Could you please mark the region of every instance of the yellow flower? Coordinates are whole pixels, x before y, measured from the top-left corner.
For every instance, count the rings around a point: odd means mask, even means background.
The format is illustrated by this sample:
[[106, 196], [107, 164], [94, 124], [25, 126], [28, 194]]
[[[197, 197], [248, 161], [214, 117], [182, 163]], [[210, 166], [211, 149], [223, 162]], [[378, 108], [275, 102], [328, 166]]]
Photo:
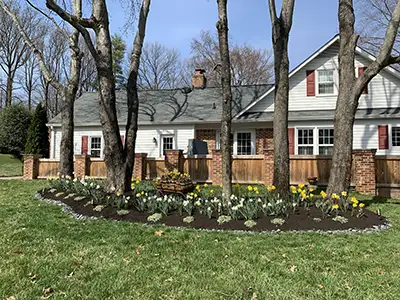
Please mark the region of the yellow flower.
[[218, 185], [222, 188], [222, 184]]
[[295, 189], [291, 191], [294, 195], [295, 194], [297, 193], [297, 190]]
[[309, 190], [309, 192], [313, 192], [314, 190], [314, 189], [310, 187]]
[[256, 185], [254, 188], [254, 191], [258, 191], [258, 187]]
[[333, 209], [338, 209], [339, 207], [339, 205], [337, 204], [335, 204], [333, 205], [332, 206]]
[[196, 194], [194, 194], [194, 198], [197, 198], [199, 196]]
[[341, 194], [342, 196], [347, 197], [347, 192], [345, 191], [344, 190]]
[[299, 188], [297, 189], [298, 193], [301, 193], [303, 191], [301, 190], [303, 189]]
[[351, 200], [353, 203], [358, 203], [358, 199], [357, 201], [356, 197], [352, 197]]
[[310, 193], [309, 197], [312, 198], [314, 195], [315, 194]]
[[361, 208], [362, 208], [366, 205], [364, 203], [360, 203], [359, 206]]
[[121, 196], [121, 195], [118, 191], [116, 194], [117, 197]]
[[142, 191], [141, 194], [144, 195], [144, 191]]
[[327, 194], [323, 191], [321, 191], [320, 195], [324, 198], [326, 198]]
[[131, 188], [132, 190], [136, 187], [135, 186], [134, 184], [131, 184]]
[[138, 180], [136, 180], [136, 184], [139, 184], [140, 181]]
[[253, 190], [252, 186], [248, 186], [248, 190], [251, 191]]
[[300, 184], [297, 186], [301, 189], [303, 189], [305, 185], [304, 184]]
[[259, 194], [259, 191], [256, 191], [256, 194]]
[[206, 183], [205, 182], [204, 187], [208, 187], [208, 184]]
[[273, 191], [277, 188], [273, 185], [271, 187], [272, 192]]
[[214, 192], [214, 190], [210, 190], [210, 194], [213, 194]]
[[332, 199], [339, 199], [340, 197], [335, 193], [332, 194]]
[[352, 205], [354, 208], [358, 206], [358, 204], [357, 203], [353, 203]]

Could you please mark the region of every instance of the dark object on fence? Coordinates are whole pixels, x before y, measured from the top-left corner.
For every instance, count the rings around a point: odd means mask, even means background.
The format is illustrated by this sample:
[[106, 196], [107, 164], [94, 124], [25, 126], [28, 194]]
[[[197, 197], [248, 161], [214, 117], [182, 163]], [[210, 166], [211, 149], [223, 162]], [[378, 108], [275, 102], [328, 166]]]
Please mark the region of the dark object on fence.
[[207, 142], [195, 139], [191, 139], [189, 140], [188, 151], [188, 155], [207, 155], [208, 153], [208, 151]]

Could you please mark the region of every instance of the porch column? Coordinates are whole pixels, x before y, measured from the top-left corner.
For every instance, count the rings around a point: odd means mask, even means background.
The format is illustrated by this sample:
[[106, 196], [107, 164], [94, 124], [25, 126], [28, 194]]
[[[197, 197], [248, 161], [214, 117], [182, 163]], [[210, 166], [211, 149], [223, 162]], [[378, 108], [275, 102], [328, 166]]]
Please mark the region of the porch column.
[[75, 175], [74, 173], [75, 178], [79, 179], [83, 179], [85, 176], [89, 176], [90, 174], [90, 156], [86, 154], [81, 154], [83, 155], [75, 155], [74, 170]]
[[217, 185], [221, 184], [222, 182], [222, 156], [220, 150], [214, 150], [216, 149], [212, 150], [212, 174], [211, 181], [212, 179], [212, 184]]
[[39, 170], [39, 160], [41, 156], [42, 155], [29, 154], [28, 155], [24, 155], [23, 178], [25, 180], [33, 180], [38, 178]]
[[272, 148], [268, 149], [264, 149], [264, 174], [263, 178], [265, 186], [266, 185], [273, 185], [274, 167], [274, 149]]
[[135, 160], [134, 164], [133, 177], [136, 179], [142, 180], [145, 179], [146, 173], [146, 163], [147, 153], [135, 153]]
[[183, 150], [165, 150], [165, 166], [168, 171], [171, 171], [176, 170], [180, 172], [183, 172]]

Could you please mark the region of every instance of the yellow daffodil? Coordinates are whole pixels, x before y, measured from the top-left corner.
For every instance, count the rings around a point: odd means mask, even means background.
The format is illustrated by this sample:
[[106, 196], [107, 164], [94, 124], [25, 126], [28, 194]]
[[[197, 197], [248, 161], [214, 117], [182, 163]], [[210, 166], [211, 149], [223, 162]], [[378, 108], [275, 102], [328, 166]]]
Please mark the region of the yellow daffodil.
[[218, 185], [222, 188], [222, 184]]
[[301, 189], [303, 189], [305, 185], [304, 184], [300, 184], [297, 186]]
[[199, 196], [196, 194], [194, 194], [194, 198], [197, 198]]
[[256, 186], [252, 189], [254, 189], [254, 191], [258, 191], [258, 187]]
[[144, 195], [144, 191], [142, 191], [141, 194]]
[[271, 187], [272, 192], [273, 191], [277, 189], [276, 188], [273, 184]]
[[323, 191], [321, 191], [320, 195], [324, 198], [328, 197], [327, 196], [327, 194]]
[[208, 187], [208, 184], [206, 183], [205, 182], [204, 187]]
[[347, 197], [347, 192], [345, 191], [344, 190], [341, 194], [342, 196]]
[[354, 208], [358, 206], [358, 204], [357, 203], [353, 203], [352, 205]]
[[210, 194], [213, 194], [214, 192], [214, 190], [210, 190]]
[[116, 194], [117, 197], [121, 196], [121, 195], [118, 191]]
[[332, 206], [333, 209], [338, 209], [339, 207], [339, 205], [337, 204], [335, 204], [333, 205]]
[[136, 184], [139, 184], [140, 181], [138, 180], [136, 180]]
[[333, 193], [331, 197], [333, 198], [331, 199], [339, 199], [340, 197], [335, 193]]
[[310, 187], [309, 190], [309, 192], [313, 192], [314, 190], [314, 189]]
[[300, 189], [299, 187], [297, 190], [298, 193], [301, 193], [302, 191], [301, 187]]
[[351, 200], [353, 203], [358, 203], [358, 199], [357, 201], [356, 197], [352, 197]]
[[364, 203], [360, 203], [359, 206], [361, 208], [365, 207], [365, 204]]
[[256, 191], [256, 194], [259, 194], [259, 191]]
[[252, 191], [253, 189], [253, 187], [249, 185], [248, 188], [249, 191]]
[[310, 193], [309, 197], [312, 198], [314, 195], [315, 194]]

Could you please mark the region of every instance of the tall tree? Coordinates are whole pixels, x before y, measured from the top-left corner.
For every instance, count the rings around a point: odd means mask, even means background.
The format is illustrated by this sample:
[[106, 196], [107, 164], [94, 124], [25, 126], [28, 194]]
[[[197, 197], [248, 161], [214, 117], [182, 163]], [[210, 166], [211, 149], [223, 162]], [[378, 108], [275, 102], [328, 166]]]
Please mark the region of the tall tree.
[[22, 73], [19, 77], [19, 83], [26, 95], [28, 108], [30, 110], [32, 109], [34, 94], [39, 84], [40, 77], [38, 73], [39, 71], [39, 64], [36, 58], [30, 50], [29, 48], [26, 54], [29, 57], [25, 60], [25, 64], [22, 67]]
[[48, 128], [46, 124], [48, 120], [46, 110], [40, 102], [35, 110], [30, 123], [28, 133], [27, 139], [25, 147], [25, 154], [40, 154], [45, 157], [49, 157], [49, 145]]
[[223, 200], [229, 201], [232, 193], [232, 152], [230, 140], [232, 113], [232, 101], [231, 78], [231, 69], [228, 36], [228, 23], [227, 4], [227, 0], [217, 0], [218, 8], [218, 21], [216, 25], [218, 32], [221, 67], [221, 85], [223, 98], [222, 105], [221, 128], [221, 134], [220, 138], [222, 162], [222, 190]]
[[355, 51], [357, 43], [359, 39], [359, 35], [355, 33], [355, 18], [353, 0], [339, 0], [339, 8], [338, 13], [340, 37], [339, 62], [339, 91], [336, 106], [334, 122], [334, 138], [333, 159], [328, 188], [328, 193], [347, 191], [350, 187], [353, 140], [353, 126], [360, 96], [368, 83], [384, 68], [391, 64], [400, 62], [400, 56], [392, 56], [393, 48], [398, 32], [400, 21], [400, 1], [398, 1], [391, 15], [382, 44], [377, 57], [366, 69], [362, 75], [356, 78], [355, 73]]
[[[90, 18], [77, 17], [72, 15], [57, 4], [55, 0], [46, 0], [46, 5], [64, 20], [70, 24], [81, 33], [96, 63], [98, 77], [100, 105], [100, 118], [104, 140], [104, 152], [109, 188], [113, 187], [123, 192], [130, 190], [131, 175], [133, 171], [135, 144], [136, 139], [138, 102], [137, 99], [137, 74], [140, 62], [141, 49], [144, 39], [148, 13], [150, 6], [150, 0], [142, 0], [138, 23], [138, 29], [134, 43], [134, 49], [132, 55], [127, 87], [127, 98], [128, 114], [127, 129], [124, 148], [120, 135], [116, 111], [115, 79], [113, 70], [112, 47], [109, 25], [108, 10], [105, 0], [92, 0], [92, 10]], [[92, 41], [88, 29], [94, 29], [96, 40], [95, 45]]]
[[139, 72], [138, 84], [141, 89], [151, 89], [155, 90], [160, 89], [170, 89], [179, 87], [183, 84], [182, 79], [180, 56], [178, 51], [174, 49], [170, 49], [157, 42], [153, 43], [145, 44], [143, 50]]
[[274, 146], [274, 183], [280, 196], [284, 199], [288, 199], [289, 194], [290, 174], [288, 135], [288, 114], [289, 92], [289, 64], [288, 49], [289, 35], [292, 25], [295, 0], [283, 0], [281, 11], [279, 17], [277, 14], [275, 0], [269, 0], [269, 7], [272, 26], [272, 38], [274, 53], [275, 87], [274, 116], [274, 128], [273, 132]]
[[[230, 43], [231, 82], [231, 84], [236, 86], [243, 85], [261, 84], [270, 83], [273, 77], [273, 73], [272, 52], [265, 49], [259, 49], [249, 45], [245, 45], [234, 44]], [[218, 41], [218, 37], [209, 31], [202, 31], [199, 36], [193, 39], [191, 43], [192, 56], [186, 61], [185, 68], [185, 80], [190, 82], [193, 71], [197, 68], [201, 68], [207, 70], [207, 81], [209, 86], [220, 86], [221, 82], [221, 78], [220, 69], [215, 67], [220, 64], [220, 54]]]
[[[65, 86], [54, 78], [52, 71], [46, 64], [41, 51], [27, 33], [21, 23], [20, 18], [10, 10], [9, 5], [5, 0], [0, 0], [2, 11], [6, 12], [12, 19], [14, 23], [17, 27], [26, 44], [32, 51], [38, 60], [43, 74], [48, 82], [58, 91], [62, 94], [61, 120], [61, 126], [62, 134], [60, 146], [60, 176], [73, 176], [73, 161], [74, 149], [73, 145], [74, 123], [73, 118], [74, 114], [74, 104], [79, 82], [81, 59], [81, 55], [79, 47], [79, 32], [75, 29], [73, 29], [69, 37], [70, 55], [70, 77], [67, 84]], [[73, 0], [72, 4], [75, 18], [80, 18], [82, 14], [82, 0]]]
[[115, 78], [116, 83], [116, 87], [119, 88], [123, 86], [126, 82], [126, 78], [125, 78], [123, 70], [125, 57], [126, 53], [126, 44], [122, 37], [116, 34], [115, 33], [112, 37], [111, 41], [112, 45], [112, 52], [113, 70]]

